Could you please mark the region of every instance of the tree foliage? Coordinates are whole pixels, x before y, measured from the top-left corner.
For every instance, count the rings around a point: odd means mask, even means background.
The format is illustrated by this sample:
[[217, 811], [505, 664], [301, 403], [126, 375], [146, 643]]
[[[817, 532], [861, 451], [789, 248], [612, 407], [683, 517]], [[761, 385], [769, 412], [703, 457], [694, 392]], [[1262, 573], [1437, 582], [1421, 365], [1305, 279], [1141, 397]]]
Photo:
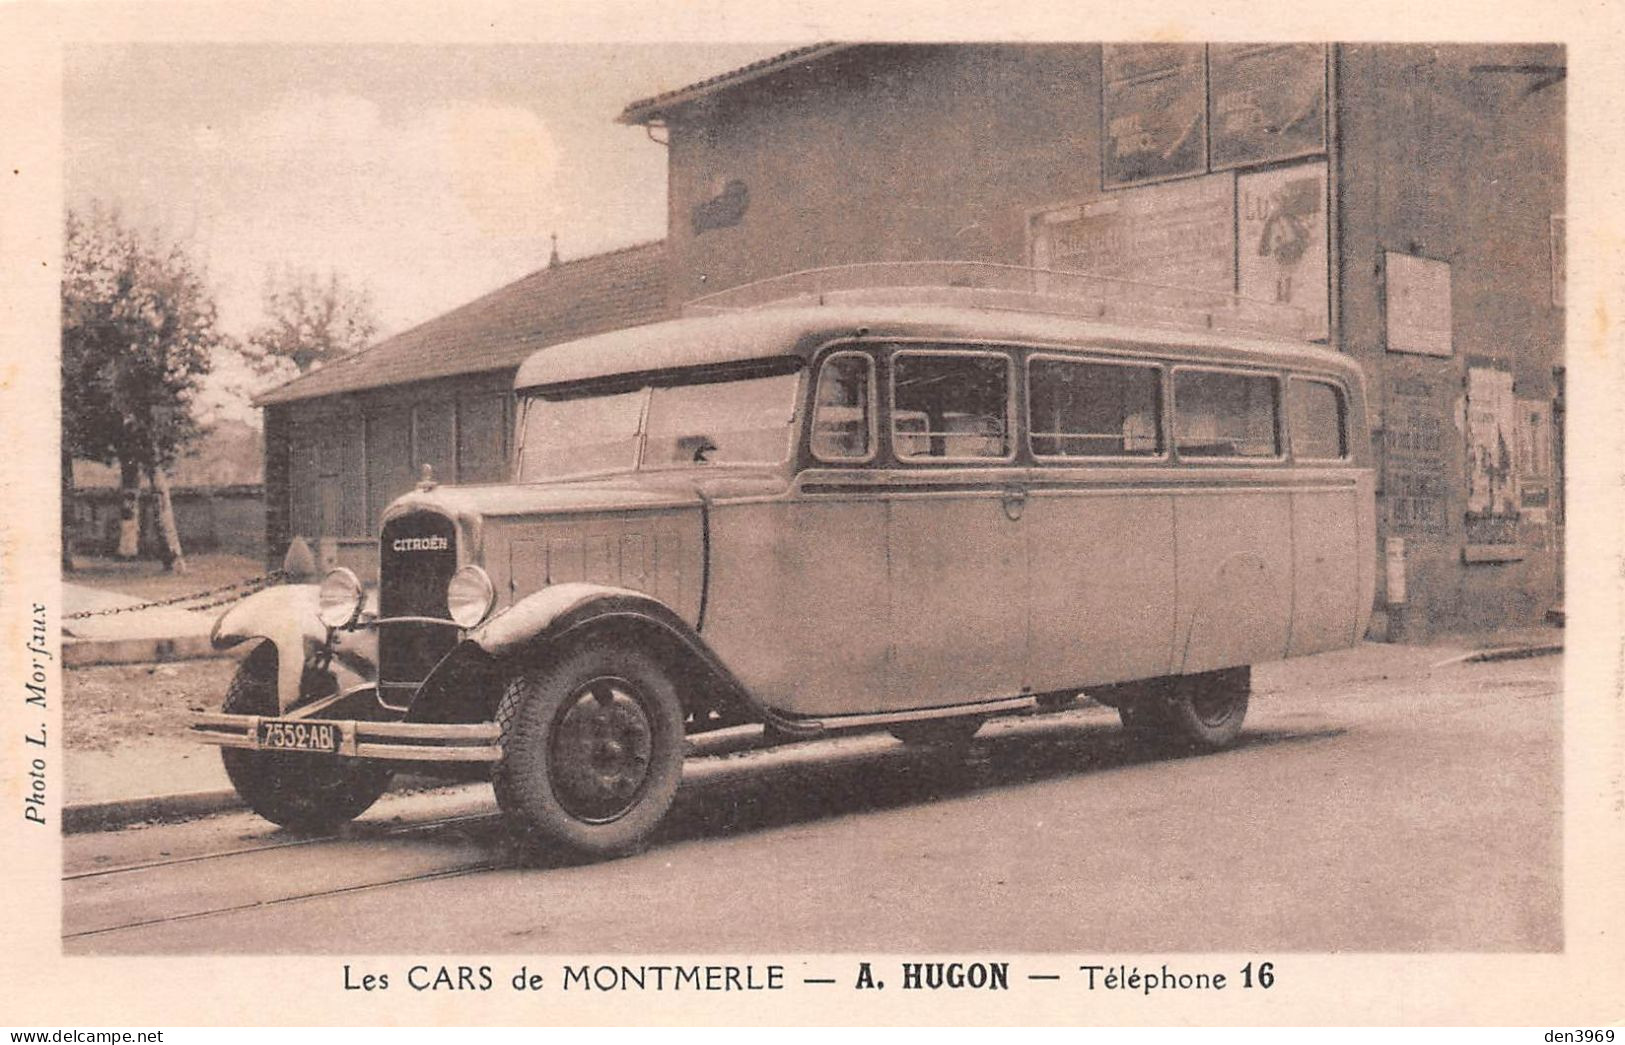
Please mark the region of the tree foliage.
[[247, 337], [247, 354], [264, 371], [274, 371], [286, 361], [301, 374], [368, 346], [379, 330], [370, 291], [351, 284], [336, 271], [323, 274], [308, 270], [290, 268], [268, 274], [262, 293], [264, 319]]
[[182, 245], [129, 227], [116, 212], [96, 207], [85, 213], [67, 213], [62, 298], [62, 397], [64, 446], [72, 455], [147, 472], [167, 467], [198, 431], [189, 404], [224, 339], [217, 327], [216, 304], [199, 268]]

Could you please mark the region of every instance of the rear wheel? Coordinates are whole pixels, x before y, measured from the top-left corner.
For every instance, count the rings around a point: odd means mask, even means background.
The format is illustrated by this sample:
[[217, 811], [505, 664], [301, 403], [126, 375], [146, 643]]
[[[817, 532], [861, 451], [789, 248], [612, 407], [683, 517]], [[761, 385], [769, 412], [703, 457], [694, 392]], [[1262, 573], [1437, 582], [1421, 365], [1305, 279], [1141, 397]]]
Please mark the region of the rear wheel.
[[[392, 771], [386, 766], [344, 757], [223, 747], [220, 751], [224, 768], [236, 792], [253, 811], [273, 823], [301, 831], [328, 831], [357, 817], [371, 806], [388, 787]], [[276, 689], [277, 651], [268, 641], [243, 660], [227, 692], [223, 708], [224, 713], [273, 716], [278, 713]]]
[[511, 829], [528, 842], [554, 843], [586, 855], [602, 857], [625, 855], [639, 850], [669, 809], [682, 775], [684, 712], [675, 689], [660, 664], [647, 653], [625, 642], [577, 645], [552, 664], [515, 675], [507, 685], [497, 711], [503, 754], [492, 773], [497, 800]]
[[1250, 691], [1250, 667], [1242, 667], [1159, 680], [1144, 685], [1132, 698], [1123, 700], [1117, 708], [1124, 727], [1134, 734], [1205, 750], [1215, 750], [1231, 745], [1240, 733], [1248, 707]]
[[968, 744], [985, 721], [981, 716], [899, 723], [888, 728], [892, 736], [909, 746], [956, 747]]

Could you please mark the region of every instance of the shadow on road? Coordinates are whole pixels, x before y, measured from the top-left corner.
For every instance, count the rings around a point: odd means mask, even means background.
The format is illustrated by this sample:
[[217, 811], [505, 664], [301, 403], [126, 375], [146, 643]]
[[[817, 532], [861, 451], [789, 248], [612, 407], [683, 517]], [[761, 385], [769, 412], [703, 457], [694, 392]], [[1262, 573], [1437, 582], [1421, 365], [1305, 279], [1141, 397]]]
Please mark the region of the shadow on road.
[[[1140, 742], [1102, 719], [1079, 721], [1065, 715], [1007, 718], [991, 725], [967, 745], [944, 748], [910, 747], [880, 735], [843, 735], [765, 748], [754, 735], [713, 747], [714, 755], [689, 759], [675, 804], [652, 840], [652, 846], [740, 835], [857, 814], [920, 806], [1006, 788], [1090, 775], [1149, 763], [1230, 757], [1239, 752], [1281, 744], [1323, 741], [1342, 735], [1346, 729], [1270, 729], [1245, 732], [1234, 747], [1217, 754], [1201, 754]], [[245, 852], [315, 844], [371, 843], [443, 851], [452, 862], [482, 869], [568, 867], [587, 861], [551, 847], [531, 845], [510, 835], [495, 811], [465, 808], [456, 815], [426, 820], [362, 820], [347, 825], [334, 835], [304, 835], [279, 829]]]
[[[716, 759], [702, 779], [684, 783], [669, 814], [651, 841], [653, 846], [767, 830], [855, 814], [923, 805], [991, 790], [1091, 774], [1153, 762], [1227, 757], [1241, 751], [1280, 744], [1317, 742], [1343, 735], [1344, 729], [1258, 731], [1244, 734], [1234, 747], [1218, 754], [1200, 754], [1136, 742], [1111, 723], [1056, 723], [1047, 729], [993, 730], [958, 749], [909, 748], [899, 744], [848, 750], [837, 741], [821, 740], [739, 757]], [[508, 854], [503, 863], [539, 869], [575, 865], [581, 861], [555, 851], [510, 844], [494, 819], [478, 827]]]

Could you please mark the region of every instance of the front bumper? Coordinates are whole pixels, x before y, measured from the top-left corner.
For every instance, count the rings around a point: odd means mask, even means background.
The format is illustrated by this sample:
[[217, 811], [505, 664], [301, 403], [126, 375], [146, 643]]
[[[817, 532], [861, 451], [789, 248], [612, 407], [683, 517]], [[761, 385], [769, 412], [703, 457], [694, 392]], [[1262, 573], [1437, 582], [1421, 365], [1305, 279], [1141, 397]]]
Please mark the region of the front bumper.
[[[342, 720], [311, 717], [292, 720], [308, 726], [332, 726], [338, 734], [337, 752], [309, 752], [317, 757], [345, 756], [390, 761], [491, 763], [500, 759], [499, 728], [495, 723], [452, 724]], [[287, 749], [261, 744], [260, 722], [270, 720], [286, 723], [290, 719], [267, 716], [212, 713], [195, 716], [191, 727], [194, 737], [203, 742], [223, 746], [285, 753]]]
[[[385, 703], [377, 677], [376, 649], [341, 651], [331, 630], [320, 643], [306, 643], [299, 683], [289, 698], [278, 702], [289, 709], [282, 715], [207, 713], [193, 716], [190, 729], [195, 740], [214, 745], [280, 753], [310, 754], [319, 757], [346, 757], [388, 761], [431, 763], [492, 763], [501, 759], [500, 728], [493, 722], [465, 723], [408, 722], [393, 718], [354, 718], [344, 715], [353, 697], [388, 714], [405, 714], [406, 707]], [[338, 740], [335, 751], [309, 751], [262, 743], [260, 724], [268, 721], [334, 730]], [[331, 671], [347, 676], [350, 683], [331, 695], [308, 701], [300, 700], [304, 680], [312, 669], [324, 673]], [[381, 624], [404, 622], [456, 627], [451, 621], [430, 617], [400, 616], [388, 618], [365, 617], [344, 630], [348, 633], [374, 634]], [[428, 679], [409, 687], [414, 693], [429, 683]]]

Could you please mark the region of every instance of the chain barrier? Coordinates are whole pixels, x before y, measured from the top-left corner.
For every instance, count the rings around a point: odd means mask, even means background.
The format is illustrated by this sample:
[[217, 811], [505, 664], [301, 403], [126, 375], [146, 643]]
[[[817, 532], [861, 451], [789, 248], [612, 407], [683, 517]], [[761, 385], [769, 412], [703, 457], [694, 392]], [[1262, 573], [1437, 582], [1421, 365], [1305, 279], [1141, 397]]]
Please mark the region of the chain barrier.
[[200, 611], [229, 604], [288, 579], [289, 575], [285, 570], [274, 570], [265, 574], [198, 592], [126, 606], [81, 611], [62, 616], [61, 620], [73, 620], [135, 612], [154, 608], [174, 606], [212, 597], [212, 601], [184, 607], [190, 611]]

